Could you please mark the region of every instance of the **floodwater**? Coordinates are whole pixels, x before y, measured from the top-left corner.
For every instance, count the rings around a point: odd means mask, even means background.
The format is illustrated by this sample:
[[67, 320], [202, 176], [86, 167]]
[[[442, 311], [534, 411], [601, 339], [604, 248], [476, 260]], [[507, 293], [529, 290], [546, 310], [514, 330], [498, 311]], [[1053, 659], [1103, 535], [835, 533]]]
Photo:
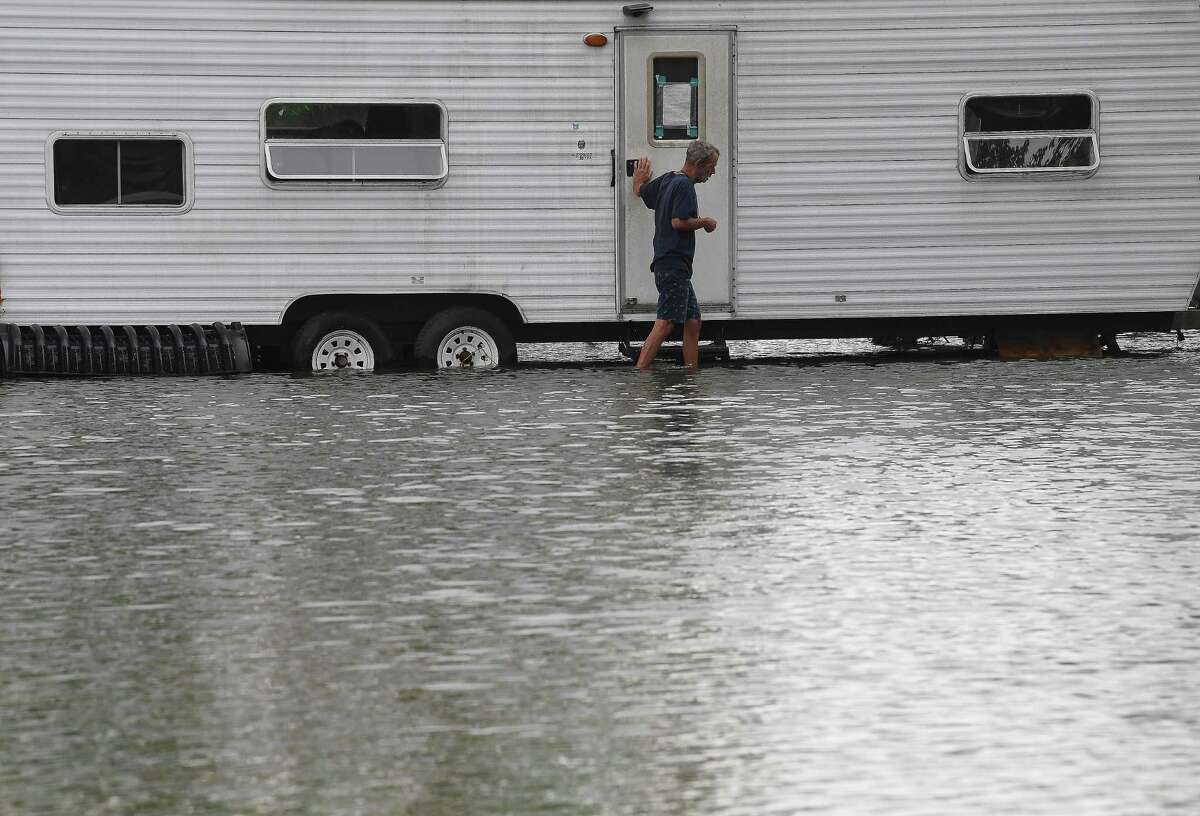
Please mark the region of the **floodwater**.
[[1003, 362], [944, 352], [879, 353], [864, 343], [742, 344], [731, 366], [637, 374], [606, 346], [524, 350], [541, 361], [506, 372], [0, 382], [0, 814], [574, 814], [764, 816], [768, 814], [1085, 815], [1200, 813], [1200, 338], [1179, 343], [1165, 334], [1124, 339], [1129, 355], [1103, 360]]

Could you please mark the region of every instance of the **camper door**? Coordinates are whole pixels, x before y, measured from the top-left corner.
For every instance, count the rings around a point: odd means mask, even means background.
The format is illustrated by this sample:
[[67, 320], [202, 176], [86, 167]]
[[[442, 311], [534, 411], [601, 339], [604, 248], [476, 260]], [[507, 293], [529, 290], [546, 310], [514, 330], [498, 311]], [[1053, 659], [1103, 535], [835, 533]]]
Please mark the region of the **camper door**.
[[735, 32], [731, 30], [666, 31], [641, 29], [619, 31], [618, 164], [620, 171], [618, 189], [618, 310], [624, 319], [653, 320], [658, 296], [650, 269], [654, 228], [653, 214], [631, 192], [632, 163], [642, 156], [650, 157], [653, 177], [683, 167], [688, 144], [699, 138], [720, 148], [721, 159], [716, 176], [697, 188], [700, 215], [716, 218], [720, 227], [713, 233], [697, 232], [693, 282], [705, 319], [730, 315], [733, 302], [734, 192], [735, 145], [732, 124], [735, 120], [734, 59]]

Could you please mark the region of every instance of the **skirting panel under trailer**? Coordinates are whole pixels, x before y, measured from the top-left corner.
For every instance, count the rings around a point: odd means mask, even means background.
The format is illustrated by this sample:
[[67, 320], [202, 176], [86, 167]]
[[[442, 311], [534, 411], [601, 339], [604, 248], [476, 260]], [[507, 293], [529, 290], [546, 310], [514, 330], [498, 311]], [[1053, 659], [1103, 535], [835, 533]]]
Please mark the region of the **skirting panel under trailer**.
[[227, 327], [219, 322], [211, 325], [123, 326], [53, 326], [0, 324], [0, 376], [34, 375], [117, 376], [150, 375], [195, 375], [249, 373], [252, 368], [250, 347], [245, 330], [238, 322]]

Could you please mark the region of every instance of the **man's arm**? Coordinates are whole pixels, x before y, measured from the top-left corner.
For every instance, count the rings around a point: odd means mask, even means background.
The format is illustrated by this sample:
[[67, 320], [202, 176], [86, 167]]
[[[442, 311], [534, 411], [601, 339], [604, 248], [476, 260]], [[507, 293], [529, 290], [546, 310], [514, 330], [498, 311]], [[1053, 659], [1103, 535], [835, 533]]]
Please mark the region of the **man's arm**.
[[710, 233], [717, 228], [717, 223], [714, 219], [699, 217], [698, 212], [698, 204], [693, 186], [681, 182], [674, 185], [672, 201], [670, 202], [671, 224], [676, 231], [687, 232], [695, 232], [702, 229]]
[[634, 173], [632, 183], [632, 191], [635, 196], [640, 197], [642, 188], [651, 179], [651, 166], [648, 157], [641, 157], [637, 162]]
[[694, 232], [702, 229], [709, 233], [717, 229], [717, 221], [712, 218], [701, 218], [700, 217], [683, 219], [679, 218], [672, 218], [671, 224], [674, 229], [678, 231], [689, 232]]

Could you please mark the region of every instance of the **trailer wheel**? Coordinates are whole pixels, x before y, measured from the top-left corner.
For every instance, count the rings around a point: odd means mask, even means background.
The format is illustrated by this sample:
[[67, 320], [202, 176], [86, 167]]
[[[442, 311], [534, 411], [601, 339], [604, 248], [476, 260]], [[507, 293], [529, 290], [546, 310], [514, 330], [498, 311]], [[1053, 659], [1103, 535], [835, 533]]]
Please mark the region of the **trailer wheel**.
[[516, 343], [511, 332], [502, 320], [482, 309], [466, 307], [455, 307], [437, 313], [427, 321], [418, 334], [414, 346], [414, 357], [423, 366], [441, 369], [485, 369], [515, 365], [517, 361]]
[[372, 371], [390, 358], [390, 348], [386, 337], [373, 321], [360, 315], [346, 312], [327, 312], [316, 315], [304, 323], [295, 335], [292, 345], [291, 361], [294, 370], [315, 372], [344, 370], [353, 371]]

